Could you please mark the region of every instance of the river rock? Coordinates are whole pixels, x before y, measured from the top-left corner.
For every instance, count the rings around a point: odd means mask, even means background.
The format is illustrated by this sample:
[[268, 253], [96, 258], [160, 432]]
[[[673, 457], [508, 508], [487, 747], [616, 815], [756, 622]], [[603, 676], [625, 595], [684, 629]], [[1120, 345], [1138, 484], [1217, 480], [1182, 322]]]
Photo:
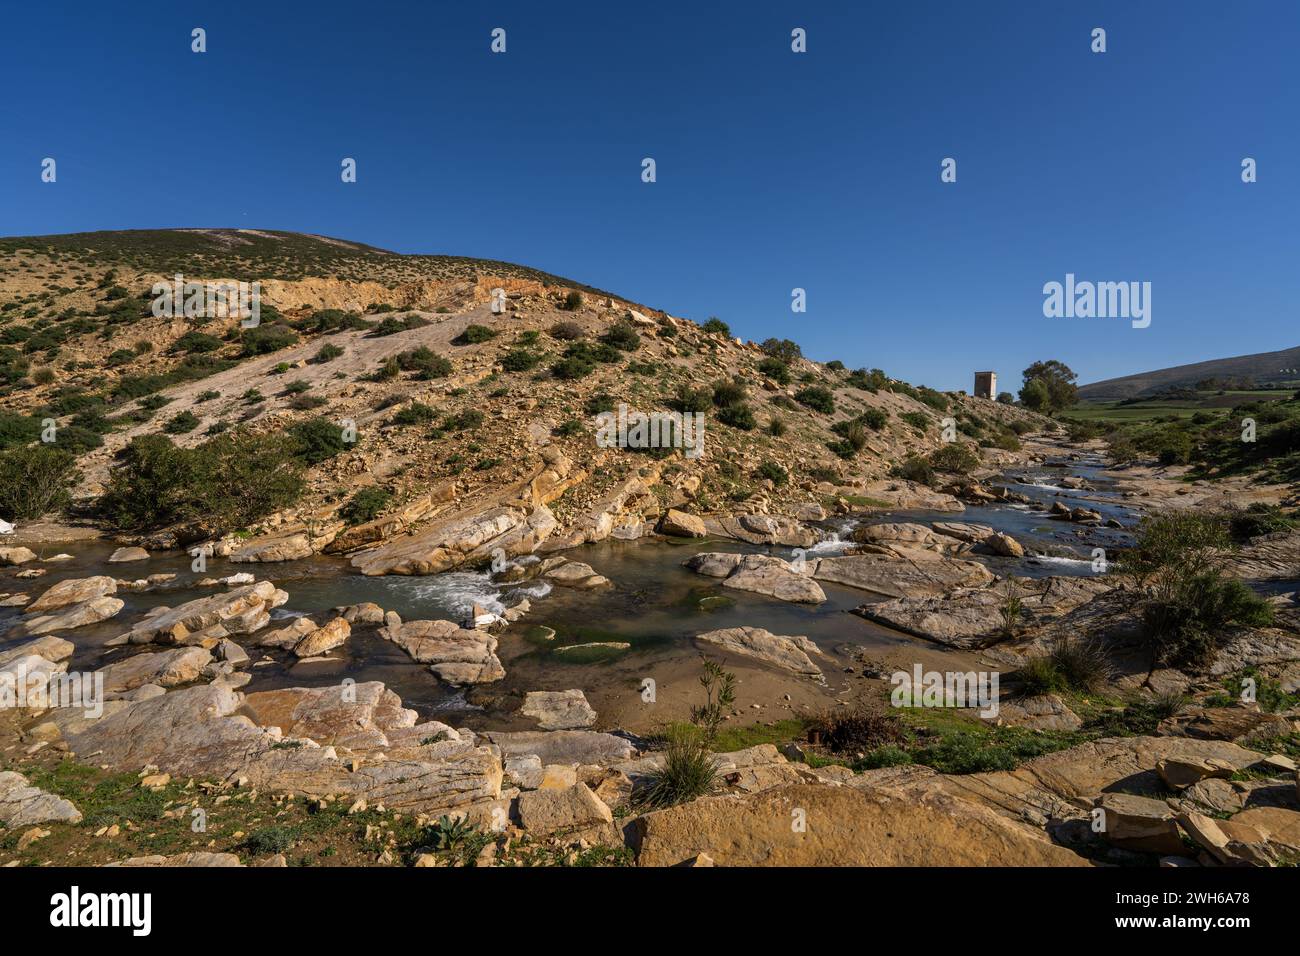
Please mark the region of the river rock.
[[[984, 807], [938, 792], [914, 795], [884, 788], [799, 784], [776, 787], [751, 794], [708, 797], [638, 817], [629, 828], [630, 841], [640, 866], [675, 866], [707, 853], [721, 866], [1080, 866], [1088, 863], [1069, 850], [1052, 843], [1042, 831], [1004, 817]], [[803, 810], [807, 827], [799, 831], [791, 826], [792, 811]]]
[[172, 609], [158, 608], [117, 641], [129, 643], [182, 643], [191, 635], [220, 624], [227, 634], [250, 634], [266, 626], [270, 619], [270, 611], [286, 602], [289, 596], [267, 580], [226, 592], [188, 602]]
[[294, 619], [286, 626], [277, 630], [260, 633], [255, 640], [259, 646], [277, 648], [283, 650], [291, 650], [299, 644], [304, 637], [318, 629], [318, 625], [310, 617], [299, 617]]
[[610, 584], [610, 580], [601, 575], [585, 563], [570, 561], [565, 561], [560, 564], [545, 571], [543, 577], [560, 586], [584, 590], [590, 590]]
[[1168, 758], [1157, 761], [1156, 769], [1162, 780], [1173, 790], [1184, 790], [1208, 778], [1230, 778], [1236, 771], [1231, 763], [1217, 758], [1203, 758], [1195, 757], [1190, 759]]
[[230, 554], [229, 561], [236, 563], [249, 563], [260, 562], [265, 563], [280, 562], [305, 558], [315, 553], [310, 536], [305, 531], [283, 535], [276, 535], [251, 539], [244, 543]]
[[293, 649], [293, 653], [299, 658], [316, 657], [346, 642], [352, 632], [348, 622], [340, 617], [332, 620], [304, 636]]
[[27, 614], [54, 610], [72, 605], [85, 603], [107, 596], [115, 594], [118, 588], [116, 580], [110, 576], [95, 576], [86, 578], [63, 580], [52, 586], [26, 607]]
[[781, 668], [803, 675], [822, 678], [822, 671], [809, 655], [822, 653], [816, 644], [804, 636], [779, 636], [761, 628], [742, 626], [711, 631], [697, 635], [697, 640], [718, 646], [733, 653], [757, 659]]
[[958, 547], [960, 543], [957, 539], [918, 523], [904, 522], [894, 522], [860, 526], [852, 532], [852, 540], [859, 543], [879, 544], [884, 543], [903, 545], [941, 553]]
[[449, 620], [409, 621], [394, 626], [386, 625], [378, 631], [379, 635], [401, 647], [415, 660], [429, 664], [432, 672], [448, 683], [459, 685], [485, 683], [503, 679], [505, 671], [495, 652], [498, 643], [495, 637], [483, 630], [463, 628]]
[[0, 826], [12, 829], [34, 826], [42, 823], [57, 822], [75, 824], [81, 822], [82, 814], [70, 801], [31, 785], [23, 774], [12, 771], [0, 771]]
[[37, 554], [25, 547], [1, 547], [0, 552], [0, 566], [18, 566], [28, 563], [37, 559]]
[[670, 536], [694, 538], [701, 538], [706, 536], [707, 532], [704, 521], [697, 516], [674, 509], [668, 509], [660, 520], [658, 528], [659, 533]]
[[461, 514], [433, 522], [417, 533], [360, 553], [352, 558], [352, 564], [366, 575], [400, 574], [413, 575], [435, 574], [458, 567], [488, 560], [498, 548], [508, 557], [530, 553], [556, 529], [558, 523], [546, 505], [539, 505], [530, 512], [509, 506], [496, 506], [479, 513]]
[[[899, 598], [889, 601], [865, 604], [854, 609], [853, 613], [909, 634], [960, 649], [980, 647], [1003, 637], [1005, 623], [1003, 611], [1009, 592], [1004, 585], [974, 589], [961, 588], [945, 594]], [[1021, 599], [1021, 613], [1018, 626], [1027, 627], [1060, 617], [1110, 589], [1110, 584], [1101, 579], [1064, 576], [1037, 580], [1018, 580], [1011, 587], [1010, 594]]]
[[11, 632], [14, 636], [47, 634], [56, 631], [64, 631], [101, 622], [115, 616], [124, 606], [124, 601], [114, 597], [102, 597], [90, 601], [61, 608], [57, 612], [26, 617], [17, 624]]
[[118, 696], [147, 684], [170, 687], [191, 683], [199, 678], [205, 667], [212, 662], [211, 654], [203, 647], [193, 646], [152, 653], [140, 653], [108, 665], [97, 672], [103, 678], [105, 696]]
[[72, 654], [75, 648], [71, 642], [52, 635], [46, 635], [0, 651], [0, 667], [22, 657], [37, 656], [51, 662], [59, 662], [67, 660]]
[[1000, 556], [1017, 558], [1025, 556], [1025, 549], [1016, 539], [1005, 533], [996, 532], [981, 541], [981, 546]]
[[349, 624], [365, 626], [366, 625], [382, 625], [385, 620], [385, 612], [383, 608], [373, 602], [365, 602], [354, 605], [335, 609]]
[[572, 689], [563, 691], [535, 691], [527, 693], [519, 713], [537, 720], [540, 727], [545, 730], [574, 730], [589, 727], [596, 721], [597, 715], [588, 703], [582, 690]]
[[820, 534], [789, 517], [757, 514], [743, 514], [743, 515], [704, 519], [706, 532], [733, 538], [756, 545], [770, 545], [794, 548], [810, 548], [819, 540]]
[[107, 560], [110, 563], [123, 563], [147, 560], [151, 557], [149, 552], [146, 549], [138, 547], [123, 547], [115, 550]]
[[976, 562], [943, 557], [928, 552], [899, 548], [896, 554], [864, 554], [822, 558], [816, 562], [813, 575], [816, 579], [872, 591], [892, 597], [909, 597], [939, 594], [959, 587], [972, 588], [982, 587], [992, 582], [995, 577], [983, 565]]
[[685, 564], [688, 568], [710, 576], [725, 577], [722, 586], [764, 594], [783, 600], [799, 603], [823, 603], [826, 599], [824, 591], [809, 576], [798, 571], [789, 563], [773, 556], [757, 554], [735, 555], [716, 553], [702, 553], [687, 560]]

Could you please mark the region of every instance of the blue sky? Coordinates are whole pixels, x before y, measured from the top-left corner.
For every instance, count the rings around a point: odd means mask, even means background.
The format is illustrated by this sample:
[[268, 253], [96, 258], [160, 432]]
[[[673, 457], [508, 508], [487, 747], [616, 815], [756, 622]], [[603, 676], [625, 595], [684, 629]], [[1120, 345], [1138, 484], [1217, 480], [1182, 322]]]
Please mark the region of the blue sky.
[[[1061, 358], [1089, 381], [1173, 364], [1300, 345], [1300, 5], [1291, 0], [1090, 2], [739, 3], [338, 2], [10, 4], [1, 37], [0, 235], [133, 228], [228, 226], [319, 232], [402, 251], [507, 259], [570, 277], [697, 321], [716, 314], [746, 338], [791, 337], [809, 354], [943, 388], [970, 388], [973, 369], [996, 368], [1005, 389], [1033, 359]], [[1097, 281], [1151, 281], [1153, 323], [1143, 330], [1117, 319], [1044, 318], [1042, 285], [1070, 273]], [[207, 29], [208, 53], [190, 53], [190, 29]], [[488, 52], [492, 28], [507, 29], [507, 54]], [[341, 158], [357, 158], [358, 183], [340, 182]], [[40, 161], [58, 159], [58, 183], [40, 183]], [[791, 53], [790, 30], [807, 28], [808, 53]], [[958, 160], [958, 182], [939, 182], [942, 158]], [[807, 289], [808, 312], [790, 312], [791, 288]], [[1257, 159], [1259, 182], [1241, 183], [1240, 161]], [[1106, 28], [1108, 52], [1090, 52], [1090, 30]], [[658, 182], [641, 183], [641, 159], [656, 158]]]

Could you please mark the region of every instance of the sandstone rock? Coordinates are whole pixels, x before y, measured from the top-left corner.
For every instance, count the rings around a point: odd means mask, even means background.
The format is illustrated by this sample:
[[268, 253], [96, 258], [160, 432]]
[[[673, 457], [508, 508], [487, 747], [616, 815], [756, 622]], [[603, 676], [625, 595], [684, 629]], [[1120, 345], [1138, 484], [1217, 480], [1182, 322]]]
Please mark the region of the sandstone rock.
[[518, 810], [521, 826], [530, 833], [543, 835], [561, 832], [600, 830], [605, 827], [612, 831], [613, 818], [609, 807], [597, 797], [585, 784], [579, 783], [563, 789], [542, 789], [521, 793], [518, 799]]
[[799, 674], [820, 678], [823, 672], [809, 655], [821, 653], [814, 642], [803, 636], [778, 636], [762, 628], [748, 627], [738, 627], [711, 631], [697, 635], [697, 640], [718, 646], [731, 652], [763, 661]]
[[861, 543], [884, 544], [896, 544], [938, 552], [943, 552], [957, 547], [959, 542], [953, 538], [919, 523], [905, 522], [889, 522], [862, 526], [854, 530], [851, 540]]
[[318, 656], [346, 642], [352, 632], [348, 622], [342, 618], [335, 618], [319, 628], [305, 635], [293, 649], [295, 656], [301, 658]]
[[249, 655], [241, 646], [228, 639], [221, 639], [216, 646], [215, 653], [217, 658], [234, 666], [249, 662]]
[[1230, 707], [1190, 708], [1159, 723], [1158, 732], [1162, 734], [1195, 738], [1205, 740], [1240, 740], [1256, 732], [1264, 725], [1275, 722], [1278, 718], [1252, 707], [1239, 705]]
[[285, 650], [291, 650], [299, 644], [303, 638], [317, 630], [318, 626], [310, 617], [300, 617], [294, 619], [290, 624], [283, 628], [260, 634], [256, 639], [257, 645], [265, 647], [273, 647]]
[[12, 771], [0, 771], [0, 826], [12, 829], [50, 822], [80, 823], [83, 815], [70, 801], [30, 785], [25, 775]]
[[371, 602], [365, 602], [358, 604], [335, 610], [341, 614], [342, 618], [350, 624], [361, 625], [383, 625], [385, 618], [385, 610], [378, 605]]
[[37, 635], [50, 633], [56, 631], [64, 631], [101, 622], [115, 616], [124, 606], [124, 601], [114, 597], [101, 597], [84, 603], [71, 605], [61, 608], [57, 612], [26, 617], [19, 621], [12, 631], [13, 635]]
[[892, 597], [909, 597], [939, 594], [959, 587], [968, 588], [982, 587], [993, 581], [993, 573], [977, 562], [948, 558], [921, 551], [904, 551], [900, 548], [897, 554], [862, 554], [823, 558], [817, 561], [813, 574], [816, 579], [872, 591]]
[[387, 625], [379, 630], [379, 635], [403, 648], [413, 659], [430, 665], [430, 669], [443, 680], [453, 684], [477, 684], [499, 680], [505, 676], [505, 671], [495, 653], [498, 640], [485, 631], [463, 628], [449, 621], [408, 621], [393, 627]]
[[108, 665], [96, 672], [103, 677], [105, 695], [117, 696], [147, 684], [155, 684], [161, 687], [171, 687], [196, 681], [212, 659], [209, 651], [199, 646], [174, 649], [155, 653], [137, 654]]
[[107, 867], [243, 867], [237, 856], [229, 853], [218, 853], [202, 851], [195, 851], [170, 855], [152, 855], [130, 858], [118, 862], [103, 864]]
[[706, 532], [733, 538], [757, 545], [771, 545], [794, 548], [808, 548], [817, 543], [820, 536], [817, 532], [788, 517], [752, 514], [705, 519]]
[[28, 563], [37, 559], [37, 554], [25, 547], [1, 547], [0, 552], [0, 566], [18, 566]]
[[493, 507], [479, 513], [457, 515], [442, 521], [436, 521], [417, 533], [360, 553], [352, 558], [352, 564], [365, 575], [399, 574], [432, 574], [488, 559], [497, 548], [510, 557], [531, 552], [554, 531], [558, 523], [546, 505], [539, 505], [529, 513], [517, 508], [505, 506]]
[[38, 598], [27, 606], [26, 612], [30, 614], [54, 610], [72, 605], [85, 603], [117, 593], [117, 581], [109, 576], [94, 576], [86, 578], [63, 580], [52, 586]]
[[567, 561], [544, 572], [543, 577], [560, 586], [586, 590], [592, 589], [610, 584], [609, 580], [584, 563]]
[[712, 576], [722, 576], [716, 573], [730, 564], [732, 568], [723, 581], [722, 586], [764, 594], [783, 600], [799, 603], [823, 603], [826, 599], [824, 591], [807, 575], [799, 572], [789, 563], [773, 556], [754, 554], [733, 556], [714, 553], [704, 553], [688, 559], [684, 564], [690, 569]]
[[1083, 722], [1065, 703], [1060, 697], [1054, 694], [1047, 694], [1031, 697], [1010, 703], [1000, 704], [998, 714], [999, 722], [1012, 726], [1019, 726], [1034, 730], [1071, 731], [1079, 729]]
[[148, 551], [143, 548], [135, 547], [123, 547], [115, 550], [109, 558], [107, 559], [109, 563], [120, 563], [133, 562], [147, 560], [151, 557]]
[[251, 539], [244, 543], [229, 556], [229, 560], [235, 563], [263, 562], [267, 563], [294, 560], [310, 557], [315, 551], [312, 545], [312, 540], [306, 532], [299, 532], [285, 535], [275, 535]]
[[[817, 784], [786, 785], [749, 795], [708, 797], [636, 818], [629, 829], [640, 866], [673, 866], [706, 854], [723, 866], [1083, 866], [1087, 862], [1065, 848], [1053, 844], [1041, 831], [1001, 816], [984, 807], [940, 793], [915, 796], [884, 788], [855, 788]], [[800, 832], [790, 825], [795, 811], [802, 811], [807, 826]]]
[[537, 720], [540, 727], [545, 730], [572, 730], [590, 727], [598, 716], [590, 706], [580, 688], [558, 692], [542, 691], [528, 692], [519, 713]]
[[1025, 556], [1025, 549], [1018, 541], [1009, 535], [1001, 532], [997, 532], [984, 539], [980, 544], [999, 556], [1019, 558]]
[[1236, 814], [1227, 822], [1234, 824], [1250, 826], [1259, 832], [1265, 841], [1292, 854], [1300, 853], [1300, 812], [1280, 807], [1252, 807]]
[[65, 672], [68, 666], [63, 662], [52, 662], [36, 654], [26, 654], [12, 658], [0, 667], [0, 690], [4, 695], [4, 706], [21, 706], [28, 710], [36, 711], [45, 710], [49, 700], [50, 681], [54, 676]]
[[658, 528], [659, 533], [671, 536], [697, 538], [705, 537], [707, 532], [704, 522], [701, 518], [675, 509], [668, 509], [660, 520]]
[[271, 582], [265, 581], [185, 603], [173, 609], [158, 608], [119, 640], [129, 643], [181, 643], [192, 634], [220, 624], [228, 634], [249, 634], [266, 626], [270, 619], [270, 611], [287, 601], [287, 594], [277, 590]]
[[1188, 759], [1168, 758], [1157, 762], [1156, 769], [1163, 781], [1173, 790], [1183, 790], [1207, 778], [1230, 778], [1236, 770], [1231, 763], [1217, 758], [1192, 758]]
[[1101, 808], [1104, 814], [1104, 836], [1109, 842], [1124, 849], [1166, 855], [1178, 854], [1183, 849], [1174, 811], [1164, 801], [1123, 793], [1105, 793], [1094, 801], [1094, 806]]
[[588, 731], [560, 731], [547, 732], [537, 731], [515, 732], [488, 731], [484, 735], [501, 750], [503, 759], [535, 755], [543, 765], [558, 764], [576, 764], [598, 766], [607, 766], [628, 760], [635, 755], [635, 748], [628, 740], [612, 734]]
[[70, 642], [52, 635], [46, 635], [4, 650], [0, 650], [0, 668], [19, 658], [30, 656], [37, 656], [51, 662], [66, 661], [74, 652], [74, 645]]
[[[945, 594], [898, 598], [894, 600], [867, 604], [854, 609], [853, 613], [904, 632], [955, 648], [975, 648], [1000, 640], [1004, 635], [1003, 609], [1007, 598], [1007, 588], [1000, 585], [974, 590], [960, 589]], [[1045, 579], [1016, 581], [1010, 592], [1021, 600], [1021, 626], [1032, 626], [1063, 615], [1110, 589], [1109, 584], [1098, 579], [1075, 577], [1053, 577]]]

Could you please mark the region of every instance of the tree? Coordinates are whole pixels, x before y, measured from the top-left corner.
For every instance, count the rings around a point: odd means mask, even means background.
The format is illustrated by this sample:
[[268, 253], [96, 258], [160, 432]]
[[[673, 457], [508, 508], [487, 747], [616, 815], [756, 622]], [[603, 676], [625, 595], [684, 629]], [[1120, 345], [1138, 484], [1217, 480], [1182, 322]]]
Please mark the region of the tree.
[[1019, 396], [1023, 405], [1031, 410], [1045, 414], [1050, 413], [1050, 395], [1047, 385], [1040, 379], [1035, 378], [1026, 382], [1020, 391]]
[[[1036, 361], [1023, 372], [1024, 386], [1021, 391], [1021, 401], [1027, 406], [1043, 413], [1053, 415], [1075, 404], [1077, 400], [1077, 375], [1066, 365], [1058, 360]], [[1026, 392], [1034, 381], [1040, 382], [1046, 393], [1045, 400], [1036, 388], [1031, 391], [1032, 400], [1026, 397]]]

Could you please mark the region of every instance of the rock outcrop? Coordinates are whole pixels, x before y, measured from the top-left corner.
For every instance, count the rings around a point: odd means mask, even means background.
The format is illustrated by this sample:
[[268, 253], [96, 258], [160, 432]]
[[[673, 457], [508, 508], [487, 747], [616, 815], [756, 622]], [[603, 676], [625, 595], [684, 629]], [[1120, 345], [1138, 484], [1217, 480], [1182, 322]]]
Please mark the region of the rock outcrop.
[[697, 640], [743, 656], [753, 658], [798, 674], [819, 678], [823, 676], [822, 671], [809, 655], [821, 653], [816, 644], [804, 636], [786, 636], [776, 635], [762, 628], [750, 627], [737, 627], [710, 631], [697, 635]]

